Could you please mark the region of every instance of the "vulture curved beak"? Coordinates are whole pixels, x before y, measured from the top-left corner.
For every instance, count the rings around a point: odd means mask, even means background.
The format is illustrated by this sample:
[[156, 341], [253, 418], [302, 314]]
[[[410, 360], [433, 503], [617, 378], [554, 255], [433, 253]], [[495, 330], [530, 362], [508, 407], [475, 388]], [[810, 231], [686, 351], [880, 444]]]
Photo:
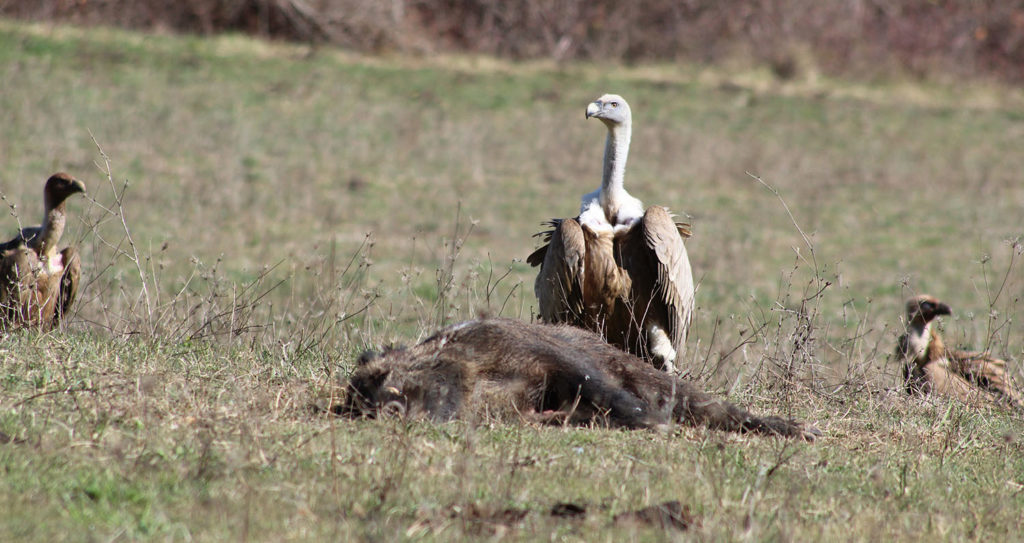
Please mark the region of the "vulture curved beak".
[[601, 104], [597, 101], [588, 104], [586, 112], [586, 120], [593, 116], [597, 115], [601, 110]]
[[938, 303], [935, 309], [935, 315], [951, 315], [952, 311], [950, 306], [944, 303]]
[[73, 193], [77, 192], [86, 193], [86, 188], [85, 184], [81, 181], [77, 179], [73, 179], [71, 186], [72, 190], [71, 192]]

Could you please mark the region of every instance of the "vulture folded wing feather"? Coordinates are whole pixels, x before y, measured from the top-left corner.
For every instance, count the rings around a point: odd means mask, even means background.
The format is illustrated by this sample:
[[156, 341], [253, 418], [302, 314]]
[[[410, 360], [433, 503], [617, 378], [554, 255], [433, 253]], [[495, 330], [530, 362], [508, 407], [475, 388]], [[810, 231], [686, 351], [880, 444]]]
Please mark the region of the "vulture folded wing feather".
[[23, 227], [15, 237], [8, 241], [0, 244], [0, 254], [28, 243], [39, 236], [40, 236], [43, 227], [39, 226]]
[[684, 344], [692, 317], [695, 291], [691, 267], [683, 240], [677, 225], [666, 209], [660, 206], [652, 206], [646, 212], [643, 219], [644, 242], [653, 256], [657, 271], [658, 287], [654, 295], [668, 307], [669, 332], [673, 344], [678, 346]]
[[0, 254], [5, 253], [15, 248], [24, 243], [24, 241], [20, 235], [4, 243], [0, 244]]
[[6, 325], [15, 319], [20, 310], [21, 305], [21, 297], [20, 288], [22, 272], [25, 267], [23, 263], [23, 252], [13, 248], [4, 250], [0, 255], [0, 324]]
[[564, 219], [552, 219], [541, 224], [551, 227], [551, 230], [547, 230], [536, 233], [531, 237], [541, 237], [544, 244], [527, 257], [527, 263], [534, 267], [540, 266], [544, 261], [547, 252], [554, 232], [558, 229]]
[[0, 329], [4, 328], [38, 324], [40, 320], [41, 306], [45, 303], [47, 282], [45, 274], [41, 273], [43, 266], [36, 252], [31, 250], [24, 245], [20, 245], [15, 248], [4, 252], [0, 258]]
[[583, 324], [584, 306], [583, 294], [584, 260], [586, 248], [584, 235], [580, 224], [574, 219], [552, 221], [554, 228], [551, 232], [548, 245], [534, 252], [528, 260], [532, 263], [542, 254], [541, 267], [535, 283], [535, 293], [538, 299], [541, 317], [547, 323], [569, 323], [579, 326]]
[[972, 352], [949, 349], [947, 354], [955, 371], [960, 374], [968, 381], [986, 390], [995, 394], [1018, 408], [1024, 409], [1024, 401], [1017, 390], [1007, 370], [1005, 361], [991, 356], [985, 352]]
[[546, 243], [540, 247], [530, 254], [527, 258], [527, 263], [532, 267], [536, 267], [543, 264], [550, 245]]
[[953, 368], [945, 358], [922, 365], [921, 369], [926, 380], [925, 391], [937, 395], [957, 400], [972, 406], [989, 406], [995, 404], [998, 400], [994, 394], [987, 390], [972, 385]]

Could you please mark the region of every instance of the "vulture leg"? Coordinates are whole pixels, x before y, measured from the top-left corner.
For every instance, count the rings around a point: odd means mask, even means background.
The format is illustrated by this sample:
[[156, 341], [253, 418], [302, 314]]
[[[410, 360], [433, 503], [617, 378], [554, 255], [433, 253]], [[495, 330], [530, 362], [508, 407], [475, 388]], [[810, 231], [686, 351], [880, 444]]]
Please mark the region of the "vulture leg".
[[[553, 229], [535, 284], [535, 293], [538, 299], [541, 318], [546, 323], [568, 323], [577, 326], [584, 326], [583, 284], [586, 248], [583, 231], [579, 223], [572, 218], [553, 222]], [[540, 249], [530, 257], [532, 262], [539, 259]]]
[[54, 326], [57, 326], [63, 318], [69, 311], [71, 306], [76, 300], [81, 271], [81, 265], [79, 256], [75, 248], [69, 247], [61, 251], [62, 260], [64, 264], [64, 270], [61, 278], [57, 302], [55, 309], [54, 320]]
[[666, 330], [653, 321], [646, 322], [646, 328], [645, 332], [647, 336], [649, 351], [656, 366], [669, 373], [676, 373], [677, 369], [674, 363], [677, 356], [677, 352], [673, 347], [672, 342]]

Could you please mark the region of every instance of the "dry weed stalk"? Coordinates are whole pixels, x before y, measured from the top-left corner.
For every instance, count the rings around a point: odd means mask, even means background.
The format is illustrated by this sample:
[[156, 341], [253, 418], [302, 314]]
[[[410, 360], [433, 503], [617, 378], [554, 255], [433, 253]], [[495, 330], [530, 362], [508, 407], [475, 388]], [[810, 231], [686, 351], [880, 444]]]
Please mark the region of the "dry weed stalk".
[[[795, 255], [793, 267], [780, 278], [779, 293], [771, 312], [777, 312], [782, 316], [770, 317], [762, 313], [760, 323], [755, 329], [765, 345], [763, 359], [771, 363], [769, 371], [773, 377], [767, 383], [784, 394], [789, 405], [797, 387], [808, 382], [816, 381], [816, 368], [822, 364], [818, 350], [819, 340], [817, 330], [820, 326], [822, 297], [832, 283], [823, 276], [823, 269], [819, 266], [813, 242], [800, 226], [785, 200], [778, 190], [757, 176], [747, 171], [748, 175], [772, 193], [777, 198], [803, 242], [809, 256], [805, 256], [798, 246], [793, 248]], [[811, 277], [801, 291], [794, 292], [794, 282], [802, 264], [811, 267]]]
[[424, 331], [431, 331], [462, 319], [471, 318], [484, 314], [493, 315], [502, 315], [511, 299], [521, 291], [521, 284], [517, 283], [511, 286], [498, 305], [498, 293], [503, 281], [512, 275], [513, 268], [511, 264], [498, 276], [494, 276], [494, 267], [489, 257], [485, 269], [486, 279], [482, 278], [480, 270], [484, 265], [480, 262], [470, 262], [460, 281], [459, 263], [465, 243], [473, 233], [479, 221], [471, 218], [463, 218], [461, 203], [455, 209], [451, 238], [442, 240], [443, 255], [435, 271], [435, 299], [427, 314], [421, 314], [418, 319], [419, 328]]
[[[175, 342], [225, 336], [231, 339], [261, 329], [262, 325], [253, 324], [251, 317], [265, 296], [285, 282], [280, 280], [268, 286], [263, 285], [276, 267], [264, 268], [253, 281], [239, 287], [218, 278], [219, 258], [211, 269], [205, 271], [201, 262], [193, 257], [193, 272], [169, 299], [163, 299], [160, 286], [160, 267], [152, 256], [141, 251], [132, 234], [125, 203], [129, 183], [126, 179], [120, 186], [115, 182], [110, 159], [93, 138], [102, 160], [100, 168], [107, 180], [113, 204], [104, 205], [94, 197], [90, 198], [94, 209], [100, 209], [99, 216], [85, 218], [87, 227], [82, 239], [88, 238], [94, 241], [93, 263], [105, 257], [106, 263], [91, 266], [84, 291], [92, 293], [82, 300], [82, 306], [99, 300], [103, 321], [93, 323], [115, 336], [126, 337], [132, 336], [159, 337]], [[123, 260], [129, 262], [137, 278], [136, 282], [124, 281], [121, 276]], [[197, 277], [208, 284], [207, 292], [201, 295], [190, 288]], [[120, 228], [108, 235], [104, 226], [107, 222], [115, 222]], [[110, 303], [110, 299], [122, 300], [124, 305]]]
[[998, 307], [1001, 299], [1005, 298], [1009, 281], [1013, 276], [1012, 272], [1017, 263], [1017, 258], [1024, 254], [1024, 245], [1019, 237], [1005, 241], [1009, 249], [1009, 258], [1004, 272], [997, 286], [990, 280], [988, 266], [992, 259], [986, 254], [980, 261], [983, 284], [988, 308], [985, 333], [985, 338], [983, 350], [988, 351], [1002, 338], [1002, 345], [1001, 350], [1005, 351], [1009, 349], [1010, 326], [1012, 322], [1010, 308], [1021, 302], [1021, 294], [1011, 295], [1009, 299], [1005, 301], [1006, 306], [1002, 312]]

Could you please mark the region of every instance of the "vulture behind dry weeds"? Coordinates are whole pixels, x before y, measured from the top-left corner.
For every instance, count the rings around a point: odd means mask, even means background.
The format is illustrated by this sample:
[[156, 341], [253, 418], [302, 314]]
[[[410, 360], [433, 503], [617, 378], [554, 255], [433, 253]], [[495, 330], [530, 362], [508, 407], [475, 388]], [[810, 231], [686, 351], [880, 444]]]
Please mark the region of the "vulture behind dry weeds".
[[0, 245], [0, 330], [29, 326], [49, 330], [58, 324], [76, 298], [80, 274], [80, 260], [74, 247], [68, 247], [58, 252], [57, 247], [66, 223], [66, 199], [73, 194], [85, 192], [85, 184], [65, 173], [56, 173], [47, 180], [44, 190], [44, 217], [41, 225], [23, 228], [13, 239]]
[[541, 233], [547, 243], [528, 257], [529, 264], [541, 267], [535, 283], [541, 318], [547, 323], [567, 323], [601, 333], [613, 344], [652, 361], [666, 371], [673, 371], [685, 342], [693, 311], [695, 288], [691, 268], [683, 238], [690, 235], [689, 225], [676, 223], [665, 207], [653, 206], [644, 210], [643, 204], [624, 190], [624, 176], [631, 135], [631, 111], [623, 97], [608, 94], [588, 105], [586, 116], [600, 119], [607, 127], [601, 188], [583, 196], [579, 216], [574, 219], [555, 219], [548, 222], [552, 229]]
[[936, 317], [953, 314], [950, 306], [929, 295], [919, 295], [906, 301], [907, 333], [899, 338], [896, 355], [903, 361], [903, 374], [908, 394], [933, 394], [953, 398], [971, 405], [1007, 404], [1024, 411], [1024, 404], [1006, 369], [1006, 362], [983, 352], [969, 352], [947, 348], [933, 324]]

